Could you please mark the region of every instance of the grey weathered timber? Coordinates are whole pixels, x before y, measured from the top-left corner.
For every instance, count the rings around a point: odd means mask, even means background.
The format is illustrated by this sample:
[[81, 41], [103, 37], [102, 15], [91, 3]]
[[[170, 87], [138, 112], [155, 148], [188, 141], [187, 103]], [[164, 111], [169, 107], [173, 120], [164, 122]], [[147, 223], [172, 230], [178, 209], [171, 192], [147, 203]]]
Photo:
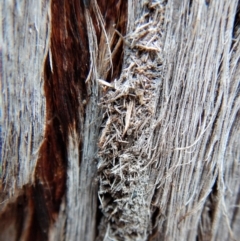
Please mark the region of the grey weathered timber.
[[3, 132], [2, 136], [3, 148], [2, 156], [3, 172], [3, 182], [7, 189], [10, 196], [14, 195], [15, 189], [33, 181], [33, 175], [38, 155], [39, 148], [43, 139], [43, 135], [45, 126], [45, 101], [43, 89], [43, 61], [47, 54], [49, 46], [49, 33], [50, 29], [49, 20], [49, 1], [1, 1], [2, 19], [2, 34], [3, 38], [2, 45], [2, 60], [3, 64], [2, 83], [2, 111], [3, 115], [2, 128]]
[[[236, 181], [239, 177], [239, 149], [239, 61], [239, 37], [235, 21], [237, 2], [229, 1], [208, 2], [202, 1], [168, 1], [164, 6], [159, 0], [151, 4], [153, 9], [158, 9], [154, 12], [144, 11], [144, 7], [139, 8], [143, 10], [142, 15], [135, 17], [139, 20], [133, 28], [127, 39], [133, 40], [131, 47], [142, 48], [138, 55], [132, 50], [126, 50], [125, 68], [128, 74], [126, 79], [124, 67], [117, 91], [119, 96], [123, 93], [123, 103], [127, 103], [126, 97], [131, 95], [129, 89], [134, 89], [136, 94], [142, 89], [138, 85], [139, 80], [145, 81], [148, 73], [147, 68], [151, 69], [150, 86], [152, 80], [152, 89], [154, 102], [152, 115], [141, 105], [135, 103], [134, 108], [140, 111], [140, 116], [132, 112], [131, 120], [132, 124], [130, 135], [138, 137], [131, 144], [129, 148], [116, 149], [116, 144], [122, 141], [118, 138], [112, 139], [116, 135], [114, 131], [116, 127], [106, 122], [106, 131], [100, 139], [100, 143], [104, 139], [100, 153], [103, 159], [101, 165], [103, 169], [100, 184], [100, 191], [103, 201], [102, 209], [108, 219], [104, 222], [110, 226], [105, 229], [107, 240], [115, 239], [120, 240], [146, 240], [153, 227], [156, 232], [150, 235], [150, 239], [161, 240], [193, 240], [197, 238], [201, 240], [237, 240], [239, 233], [238, 203], [239, 187]], [[107, 105], [110, 101], [113, 105], [104, 107], [110, 113], [117, 103], [116, 98], [111, 92], [105, 99]], [[104, 204], [110, 192], [113, 201]], [[151, 56], [149, 51], [160, 51], [156, 54]], [[149, 126], [144, 122], [150, 115]], [[119, 114], [118, 120], [128, 114]], [[145, 125], [139, 135], [139, 126]], [[113, 174], [115, 179], [113, 183], [109, 181]], [[134, 172], [139, 174], [139, 177], [132, 177]], [[156, 25], [164, 18], [163, 25]], [[114, 140], [106, 148], [109, 139]], [[123, 108], [120, 100], [118, 110]], [[143, 97], [149, 97], [145, 90]], [[162, 64], [160, 68], [153, 62]], [[117, 157], [120, 163], [114, 164]], [[151, 109], [151, 102], [146, 105]], [[109, 154], [109, 147], [114, 154]], [[158, 18], [157, 11], [162, 12]], [[161, 76], [155, 78], [156, 72]], [[118, 131], [121, 133], [121, 122]], [[138, 149], [137, 153], [131, 149]]]
[[55, 240], [70, 241], [85, 240], [89, 241], [132, 240], [143, 241], [172, 240], [189, 241], [238, 240], [240, 235], [240, 136], [240, 7], [237, 0], [198, 0], [194, 1], [188, 0], [112, 0], [106, 1], [92, 0], [13, 1], [9, 0], [2, 3], [3, 62], [2, 85], [3, 134], [2, 165], [3, 165], [0, 214], [0, 240], [17, 240], [26, 241]]

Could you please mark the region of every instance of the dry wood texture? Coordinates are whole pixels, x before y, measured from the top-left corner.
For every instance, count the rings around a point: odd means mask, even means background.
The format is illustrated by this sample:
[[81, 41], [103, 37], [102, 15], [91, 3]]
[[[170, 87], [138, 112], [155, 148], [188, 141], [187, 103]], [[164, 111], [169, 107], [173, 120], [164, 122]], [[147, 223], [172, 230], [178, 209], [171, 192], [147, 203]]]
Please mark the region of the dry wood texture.
[[240, 88], [240, 12], [237, 0], [221, 0], [217, 1], [165, 0], [69, 0], [15, 1], [9, 0], [2, 3], [3, 58], [2, 89], [3, 133], [1, 191], [0, 240], [42, 241], [47, 240], [88, 240], [152, 240], [237, 240], [240, 234], [240, 188], [239, 184], [240, 170]]

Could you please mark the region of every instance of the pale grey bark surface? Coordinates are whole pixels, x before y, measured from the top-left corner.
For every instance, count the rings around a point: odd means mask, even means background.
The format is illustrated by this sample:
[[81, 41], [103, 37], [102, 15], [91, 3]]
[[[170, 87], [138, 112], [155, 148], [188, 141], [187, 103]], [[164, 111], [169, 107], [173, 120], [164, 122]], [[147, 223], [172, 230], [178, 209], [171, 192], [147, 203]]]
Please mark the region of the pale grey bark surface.
[[[85, 120], [80, 123], [81, 133], [72, 131], [69, 135], [68, 152], [67, 189], [56, 221], [49, 231], [49, 240], [156, 240], [237, 240], [240, 235], [240, 188], [239, 184], [240, 170], [240, 97], [239, 93], [240, 67], [240, 36], [239, 27], [235, 23], [238, 0], [203, 1], [178, 0], [166, 1], [146, 1], [128, 0], [128, 16], [126, 37], [124, 36], [124, 61], [121, 76], [110, 84], [105, 82], [107, 70], [111, 69], [111, 61], [108, 44], [115, 33], [113, 28], [103, 33], [101, 42], [106, 43], [104, 48], [99, 49], [96, 45], [96, 35], [90, 13], [85, 9], [91, 64], [87, 84], [88, 95], [92, 97], [86, 104]], [[18, 3], [11, 1], [3, 1], [3, 64], [2, 103], [4, 120], [3, 125], [3, 147], [2, 158], [4, 166], [3, 180], [7, 185], [9, 196], [13, 195], [15, 188], [31, 182], [40, 146], [43, 139], [45, 122], [45, 100], [43, 88], [43, 62], [49, 49], [50, 7], [49, 1], [22, 1]], [[94, 13], [103, 29], [104, 24], [95, 1], [91, 1], [94, 6]], [[83, 146], [79, 151], [79, 142], [82, 137]]]
[[3, 114], [2, 131], [3, 147], [2, 157], [4, 173], [4, 181], [8, 186], [10, 196], [14, 194], [15, 188], [20, 187], [32, 181], [32, 177], [35, 167], [39, 148], [43, 137], [45, 122], [45, 100], [43, 90], [43, 62], [48, 50], [49, 24], [49, 18], [48, 14], [49, 8], [49, 1], [27, 1], [2, 1], [1, 5], [2, 15], [2, 27], [3, 37], [2, 48], [3, 52], [2, 57], [3, 62], [2, 85], [2, 110]]
[[239, 204], [239, 154], [239, 57], [239, 34], [234, 33], [234, 23], [238, 1], [212, 1], [208, 4], [204, 1], [193, 1], [191, 7], [188, 1], [168, 1], [165, 12], [165, 39], [163, 45], [163, 62], [162, 83], [158, 92], [159, 100], [155, 116], [158, 125], [155, 130], [156, 136], [153, 140], [156, 144], [159, 153], [156, 166], [159, 170], [156, 176], [159, 189], [157, 201], [163, 215], [160, 219], [159, 231], [164, 233], [165, 238], [171, 240], [193, 240], [197, 236], [203, 240], [237, 240], [239, 235], [239, 212], [236, 208]]

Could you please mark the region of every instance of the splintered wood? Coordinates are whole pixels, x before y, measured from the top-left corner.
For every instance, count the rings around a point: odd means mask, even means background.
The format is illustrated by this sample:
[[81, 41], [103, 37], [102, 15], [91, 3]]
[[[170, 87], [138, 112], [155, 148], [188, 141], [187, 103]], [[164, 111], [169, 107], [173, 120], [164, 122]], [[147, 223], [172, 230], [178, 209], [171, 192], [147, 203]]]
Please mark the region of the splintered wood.
[[[99, 240], [109, 241], [114, 240], [175, 240], [179, 241], [192, 240], [236, 240], [240, 234], [239, 223], [239, 189], [240, 157], [239, 145], [240, 117], [240, 97], [239, 93], [240, 57], [239, 5], [237, 0], [202, 1], [176, 0], [164, 2], [157, 0], [153, 1], [144, 1], [145, 6], [141, 5], [142, 1], [129, 1], [128, 32], [126, 36], [121, 36], [125, 45], [125, 56], [122, 74], [111, 86], [101, 83], [108, 92], [100, 101], [104, 112], [101, 136], [99, 143], [99, 197], [103, 216], [99, 228]], [[134, 24], [133, 19], [137, 19], [137, 11], [142, 17]]]
[[101, 106], [103, 109], [103, 122], [101, 135], [99, 141], [99, 161], [98, 165], [100, 185], [98, 194], [101, 205], [101, 209], [104, 215], [101, 221], [100, 229], [102, 234], [105, 233], [105, 237], [99, 237], [99, 240], [133, 240], [145, 240], [151, 231], [151, 221], [149, 193], [153, 192], [154, 188], [149, 186], [150, 174], [148, 167], [151, 161], [151, 148], [149, 142], [149, 136], [151, 135], [153, 122], [151, 118], [153, 116], [155, 107], [155, 93], [158, 83], [161, 71], [161, 60], [159, 55], [161, 43], [161, 35], [160, 31], [162, 22], [160, 20], [163, 14], [162, 6], [159, 4], [154, 7], [154, 11], [150, 12], [149, 8], [145, 7], [145, 13], [142, 18], [137, 21], [135, 30], [124, 38], [127, 46], [124, 66], [121, 77], [112, 84], [107, 83], [103, 80], [97, 80], [101, 85], [109, 87], [107, 94], [101, 99]]
[[127, 104], [127, 108], [125, 122], [125, 126], [123, 134], [123, 138], [126, 133], [129, 127], [132, 110], [133, 106], [133, 103], [135, 102], [131, 101]]

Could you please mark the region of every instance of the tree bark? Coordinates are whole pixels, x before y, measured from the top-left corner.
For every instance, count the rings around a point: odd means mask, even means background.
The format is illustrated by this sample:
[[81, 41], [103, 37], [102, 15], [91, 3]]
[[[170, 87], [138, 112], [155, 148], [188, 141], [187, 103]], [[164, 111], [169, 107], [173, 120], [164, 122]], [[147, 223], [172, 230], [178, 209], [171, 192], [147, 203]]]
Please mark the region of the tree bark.
[[240, 97], [239, 93], [240, 65], [240, 8], [237, 0], [199, 1], [158, 0], [154, 1], [118, 0], [67, 0], [16, 1], [8, 0], [2, 4], [2, 91], [2, 164], [0, 206], [0, 240], [42, 241], [47, 240], [201, 240], [236, 240], [240, 233], [240, 188], [239, 184], [240, 166]]

